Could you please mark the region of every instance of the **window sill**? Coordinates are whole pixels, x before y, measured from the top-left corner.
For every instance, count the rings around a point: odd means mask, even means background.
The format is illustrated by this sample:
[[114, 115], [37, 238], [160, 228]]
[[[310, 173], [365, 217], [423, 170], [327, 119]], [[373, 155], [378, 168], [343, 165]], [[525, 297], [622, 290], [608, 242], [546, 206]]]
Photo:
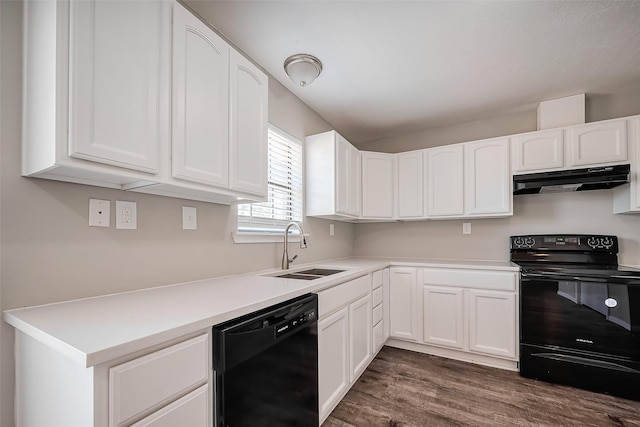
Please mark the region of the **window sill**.
[[[249, 244], [264, 243], [283, 243], [284, 239], [284, 234], [274, 233], [232, 232], [232, 236], [234, 243], [239, 244], [244, 244], [251, 243]], [[289, 234], [288, 242], [300, 242], [300, 235], [294, 234]], [[308, 233], [304, 235], [308, 237]]]

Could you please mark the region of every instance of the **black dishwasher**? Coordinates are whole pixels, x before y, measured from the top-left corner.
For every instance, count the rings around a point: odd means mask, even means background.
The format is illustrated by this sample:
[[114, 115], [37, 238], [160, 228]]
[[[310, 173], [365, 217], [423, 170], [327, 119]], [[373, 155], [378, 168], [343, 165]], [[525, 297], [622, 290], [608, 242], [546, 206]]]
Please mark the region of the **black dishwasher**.
[[215, 392], [215, 427], [289, 427], [319, 426], [318, 394], [317, 295], [308, 294], [218, 325], [213, 327], [213, 365], [216, 379]]

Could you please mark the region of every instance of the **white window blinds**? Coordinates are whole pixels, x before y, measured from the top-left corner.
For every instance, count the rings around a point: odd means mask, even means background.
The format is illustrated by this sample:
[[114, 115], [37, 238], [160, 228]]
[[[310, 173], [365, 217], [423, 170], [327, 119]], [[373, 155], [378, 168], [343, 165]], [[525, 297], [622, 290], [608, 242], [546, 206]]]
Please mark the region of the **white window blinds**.
[[270, 124], [268, 132], [268, 198], [267, 202], [238, 205], [238, 232], [247, 232], [282, 233], [289, 221], [302, 221], [302, 145], [301, 141]]

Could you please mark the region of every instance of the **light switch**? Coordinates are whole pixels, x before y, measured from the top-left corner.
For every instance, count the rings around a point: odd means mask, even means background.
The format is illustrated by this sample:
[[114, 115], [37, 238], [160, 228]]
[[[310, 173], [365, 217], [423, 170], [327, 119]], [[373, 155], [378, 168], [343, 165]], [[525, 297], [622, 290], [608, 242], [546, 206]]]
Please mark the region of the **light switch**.
[[471, 231], [471, 223], [463, 223], [463, 234], [472, 234]]
[[197, 224], [196, 207], [183, 207], [183, 230], [193, 230], [197, 229]]

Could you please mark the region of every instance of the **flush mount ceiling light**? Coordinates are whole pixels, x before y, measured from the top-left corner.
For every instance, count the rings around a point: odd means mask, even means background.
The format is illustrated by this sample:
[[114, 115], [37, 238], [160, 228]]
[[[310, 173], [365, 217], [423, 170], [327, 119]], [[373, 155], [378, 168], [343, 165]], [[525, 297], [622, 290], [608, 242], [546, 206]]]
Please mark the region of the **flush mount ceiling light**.
[[298, 85], [303, 87], [311, 84], [320, 74], [322, 70], [322, 64], [319, 59], [311, 55], [305, 54], [296, 54], [287, 58], [284, 63], [284, 69], [291, 79]]

